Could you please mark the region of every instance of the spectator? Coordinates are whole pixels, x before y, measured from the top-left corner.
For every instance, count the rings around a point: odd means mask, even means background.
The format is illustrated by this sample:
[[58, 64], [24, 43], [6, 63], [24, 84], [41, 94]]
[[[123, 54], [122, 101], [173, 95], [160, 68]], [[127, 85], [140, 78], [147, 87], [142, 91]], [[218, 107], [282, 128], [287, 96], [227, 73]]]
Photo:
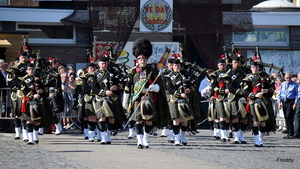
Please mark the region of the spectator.
[[[198, 91], [201, 93], [201, 96], [207, 99], [209, 98], [206, 96], [207, 95], [202, 95], [202, 90], [208, 87], [209, 85], [210, 87], [210, 82], [208, 78], [206, 76], [200, 83]], [[208, 69], [207, 71], [208, 75], [209, 75], [214, 72], [212, 69]], [[203, 94], [207, 92], [205, 92], [203, 91]]]
[[[275, 117], [279, 118], [284, 118], [284, 116], [282, 117], [280, 115], [277, 102], [277, 96], [279, 92], [281, 83], [283, 82], [283, 80], [281, 76], [277, 75], [275, 79], [275, 89], [274, 94], [272, 98], [274, 101], [273, 109], [275, 114]], [[278, 131], [286, 130], [285, 121], [280, 120], [276, 120], [276, 124], [278, 127]]]
[[296, 82], [292, 81], [292, 77], [291, 73], [286, 73], [284, 77], [285, 77], [285, 81], [281, 84], [277, 99], [278, 103], [279, 103], [278, 108], [283, 108], [283, 110], [287, 127], [287, 129], [288, 135], [283, 138], [288, 139], [289, 139], [293, 138], [294, 134], [294, 123], [293, 125], [294, 119], [295, 111], [298, 100], [298, 85]]
[[[296, 107], [295, 117], [294, 121], [295, 127], [293, 138], [300, 138], [300, 101], [297, 102], [297, 109]], [[300, 72], [299, 72], [297, 76], [298, 78], [297, 82], [300, 87]], [[298, 93], [297, 97], [299, 101], [300, 97], [300, 91], [299, 93], [300, 88], [299, 86], [298, 88]]]

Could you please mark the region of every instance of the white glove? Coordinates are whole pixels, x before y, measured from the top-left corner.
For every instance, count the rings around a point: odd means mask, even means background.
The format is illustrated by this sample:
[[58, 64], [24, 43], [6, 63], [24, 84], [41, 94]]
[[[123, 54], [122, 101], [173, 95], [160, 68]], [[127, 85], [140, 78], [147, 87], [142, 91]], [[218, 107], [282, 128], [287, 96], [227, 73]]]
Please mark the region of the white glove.
[[155, 93], [159, 92], [160, 88], [158, 84], [154, 84], [149, 86], [149, 90], [152, 92], [157, 92]]

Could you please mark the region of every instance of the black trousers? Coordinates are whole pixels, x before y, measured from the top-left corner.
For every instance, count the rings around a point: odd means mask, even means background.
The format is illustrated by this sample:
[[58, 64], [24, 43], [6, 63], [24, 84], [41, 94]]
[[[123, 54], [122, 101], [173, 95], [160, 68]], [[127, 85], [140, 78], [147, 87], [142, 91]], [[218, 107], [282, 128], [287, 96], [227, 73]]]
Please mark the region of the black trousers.
[[295, 99], [287, 99], [287, 100], [282, 102], [283, 109], [284, 113], [285, 121], [286, 121], [287, 131], [289, 136], [293, 136], [294, 134], [294, 122], [293, 124], [294, 120], [295, 110], [293, 110], [293, 105], [295, 101]]

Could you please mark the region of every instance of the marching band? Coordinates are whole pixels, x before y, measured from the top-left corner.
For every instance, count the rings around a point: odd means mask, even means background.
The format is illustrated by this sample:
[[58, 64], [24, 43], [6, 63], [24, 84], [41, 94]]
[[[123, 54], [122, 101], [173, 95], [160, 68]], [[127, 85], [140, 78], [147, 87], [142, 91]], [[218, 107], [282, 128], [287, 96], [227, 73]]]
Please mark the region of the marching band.
[[[219, 133], [216, 138], [224, 142], [230, 142], [228, 134], [231, 130], [234, 135], [233, 144], [246, 144], [250, 141], [244, 139], [244, 133], [251, 130], [254, 136], [254, 146], [259, 147], [263, 146], [262, 136], [275, 131], [275, 120], [271, 101], [275, 88], [269, 76], [265, 71], [264, 67], [269, 65], [262, 62], [257, 45], [254, 59], [244, 58], [234, 45], [231, 55], [224, 51], [217, 63], [218, 69], [208, 76], [207, 71], [196, 64], [188, 62], [182, 53], [174, 54], [168, 60], [168, 66], [158, 68], [156, 64], [148, 63], [148, 59], [152, 54], [152, 44], [148, 39], [140, 38], [134, 42], [132, 52], [136, 59], [136, 66], [123, 69], [122, 65], [116, 63], [111, 48], [96, 60], [89, 54], [90, 60], [84, 69], [77, 72], [76, 86], [74, 92], [73, 106], [68, 106], [78, 110], [84, 136], [89, 142], [93, 142], [96, 136], [101, 145], [114, 144], [111, 138], [112, 132], [128, 125], [129, 131], [129, 138], [134, 138], [134, 128], [136, 129], [137, 149], [149, 148], [148, 137], [154, 127], [165, 129], [169, 127], [170, 131], [170, 137], [169, 142], [176, 146], [187, 145], [186, 131], [197, 133], [196, 127], [198, 122], [208, 116], [209, 121], [214, 122], [214, 126]], [[38, 131], [50, 124], [55, 124], [55, 135], [62, 134], [61, 114], [65, 109], [63, 92], [68, 86], [64, 84], [65, 75], [59, 73], [58, 68], [61, 62], [55, 58], [44, 59], [38, 54], [31, 53], [29, 45], [25, 41], [15, 64], [8, 72], [8, 79], [11, 90], [12, 112], [15, 119], [15, 140], [21, 139], [21, 130], [23, 139], [28, 145], [39, 144]], [[207, 115], [203, 114], [200, 110], [198, 93], [196, 89], [199, 79], [204, 74], [210, 82], [208, 90], [209, 110]], [[283, 68], [278, 68], [281, 72]]]

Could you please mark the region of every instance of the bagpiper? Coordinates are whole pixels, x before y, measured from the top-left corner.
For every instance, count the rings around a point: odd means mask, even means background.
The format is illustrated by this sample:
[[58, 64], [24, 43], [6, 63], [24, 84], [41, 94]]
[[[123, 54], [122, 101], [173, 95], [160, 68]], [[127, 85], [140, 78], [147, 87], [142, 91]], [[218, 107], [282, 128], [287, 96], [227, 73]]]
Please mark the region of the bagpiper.
[[246, 129], [248, 120], [248, 116], [246, 112], [245, 111], [241, 111], [241, 108], [245, 105], [241, 104], [243, 100], [239, 100], [244, 96], [244, 91], [242, 87], [242, 79], [248, 74], [248, 70], [247, 67], [242, 67], [241, 63], [242, 61], [241, 57], [238, 55], [234, 55], [232, 58], [232, 68], [228, 70], [224, 76], [226, 84], [225, 94], [226, 92], [227, 94], [225, 105], [225, 111], [227, 110], [230, 115], [230, 119], [232, 124], [232, 130], [234, 133], [234, 137], [233, 144], [236, 144], [241, 143], [245, 144], [247, 143], [245, 139], [244, 138], [244, 133]]
[[123, 88], [118, 78], [118, 69], [115, 67], [109, 65], [109, 55], [106, 51], [100, 58], [99, 56], [98, 65], [99, 69], [94, 72], [95, 76], [94, 75], [95, 84], [92, 89], [95, 96], [95, 100], [94, 107], [97, 118], [101, 136], [101, 140], [100, 144], [111, 144], [111, 136], [110, 138], [111, 133], [115, 128], [115, 122], [120, 118], [120, 114], [123, 110], [120, 97], [120, 93], [122, 92]]
[[212, 93], [212, 98], [214, 107], [210, 114], [209, 113], [211, 120], [215, 121], [217, 126], [216, 129], [221, 131], [220, 132], [220, 138], [222, 142], [230, 141], [227, 136], [227, 132], [229, 128], [229, 123], [230, 115], [228, 111], [225, 111], [224, 102], [226, 98], [228, 93], [228, 89], [226, 87], [226, 81], [224, 77], [226, 73], [226, 69], [227, 65], [223, 54], [219, 60], [218, 58], [218, 70], [214, 71], [211, 75], [210, 73], [211, 78], [210, 83], [211, 81], [211, 86], [212, 90], [211, 95]]
[[182, 142], [183, 145], [187, 145], [186, 133], [188, 126], [188, 121], [193, 119], [193, 111], [189, 102], [189, 96], [188, 96], [191, 92], [195, 91], [195, 89], [192, 85], [188, 79], [188, 73], [185, 71], [181, 69], [181, 64], [179, 59], [174, 59], [173, 62], [173, 72], [172, 72], [167, 76], [165, 76], [165, 82], [166, 86], [165, 87], [167, 92], [168, 104], [169, 106], [171, 119], [173, 123], [173, 130], [175, 137], [175, 141], [174, 146], [180, 146]]
[[[147, 64], [148, 60], [152, 53], [152, 45], [150, 41], [144, 38], [139, 38], [134, 42], [133, 47], [133, 54], [137, 59], [137, 65], [128, 71], [128, 75], [125, 86], [124, 90], [123, 101], [123, 106], [127, 111], [132, 113], [128, 121], [132, 120], [136, 121], [136, 126], [137, 136], [138, 144], [137, 142], [138, 149], [149, 148], [148, 139], [149, 134], [152, 128], [153, 121], [156, 121], [157, 127], [161, 127], [167, 124], [167, 119], [160, 119], [157, 121], [157, 113], [165, 113], [164, 109], [163, 109], [166, 104], [166, 100], [164, 94], [160, 90], [160, 86], [163, 86], [158, 69], [157, 69], [155, 64]], [[145, 126], [145, 131], [143, 131], [143, 126]]]
[[28, 140], [27, 144], [29, 145], [33, 145], [34, 143], [38, 144], [39, 142], [38, 132], [39, 126], [41, 122], [41, 117], [39, 107], [39, 102], [42, 102], [41, 98], [41, 94], [42, 94], [44, 89], [43, 84], [38, 81], [34, 75], [35, 71], [35, 67], [32, 63], [28, 63], [27, 66], [26, 70], [27, 74], [23, 77], [19, 77], [21, 84], [21, 90], [23, 94], [22, 101], [21, 112], [22, 114], [19, 118], [26, 120], [26, 128], [28, 135]]

